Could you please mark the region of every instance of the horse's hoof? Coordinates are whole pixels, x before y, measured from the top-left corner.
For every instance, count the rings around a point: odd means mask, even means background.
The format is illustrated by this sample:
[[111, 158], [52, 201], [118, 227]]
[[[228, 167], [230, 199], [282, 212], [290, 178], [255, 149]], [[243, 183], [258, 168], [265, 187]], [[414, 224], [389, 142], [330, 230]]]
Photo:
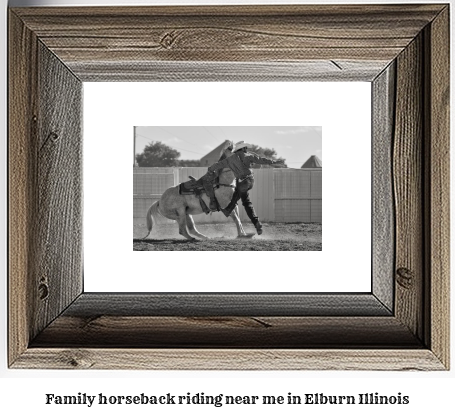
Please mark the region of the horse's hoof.
[[247, 233], [249, 234], [242, 235], [238, 235], [237, 238], [240, 239], [246, 239], [244, 238], [250, 239], [254, 237], [255, 235], [255, 233]]

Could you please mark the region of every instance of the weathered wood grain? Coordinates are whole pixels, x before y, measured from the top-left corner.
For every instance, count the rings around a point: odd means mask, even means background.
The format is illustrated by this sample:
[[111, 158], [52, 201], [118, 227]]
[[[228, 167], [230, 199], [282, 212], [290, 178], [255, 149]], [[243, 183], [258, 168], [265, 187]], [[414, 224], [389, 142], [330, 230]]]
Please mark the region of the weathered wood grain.
[[30, 347], [96, 347], [151, 348], [192, 348], [196, 349], [217, 348], [284, 348], [299, 349], [320, 347], [333, 348], [410, 348], [422, 348], [421, 343], [409, 330], [393, 317], [275, 317], [261, 316], [239, 317], [228, 316], [216, 317], [158, 317], [144, 316], [138, 317], [98, 315], [83, 317], [62, 316], [52, 323], [33, 340]]
[[38, 83], [39, 104], [38, 129], [36, 148], [37, 166], [35, 210], [34, 215], [34, 262], [33, 273], [30, 277], [38, 288], [39, 299], [36, 303], [35, 316], [32, 329], [32, 337], [36, 335], [64, 310], [82, 291], [82, 123], [82, 84], [61, 62], [50, 50], [39, 42], [38, 47], [39, 78]]
[[[106, 8], [90, 7], [90, 17], [76, 8], [42, 8], [37, 12], [33, 9], [14, 9], [32, 30], [36, 31], [42, 42], [65, 62], [72, 71], [83, 80], [93, 80], [93, 70], [97, 72], [98, 81], [101, 71], [105, 80], [113, 80], [123, 72], [115, 69], [124, 62], [137, 63], [144, 71], [138, 70], [134, 76], [144, 78], [148, 62], [192, 62], [192, 67], [197, 67], [196, 62], [219, 62], [210, 71], [218, 81], [228, 67], [223, 62], [293, 63], [312, 60], [312, 65], [301, 73], [308, 75], [308, 69], [315, 70], [314, 76], [308, 76], [308, 80], [315, 79], [328, 68], [330, 76], [333, 72], [332, 62], [343, 61], [376, 61], [376, 74], [386, 67], [440, 10], [440, 6], [432, 5], [394, 7], [386, 6], [357, 6], [347, 5], [334, 7], [305, 5], [294, 6], [238, 7], [183, 7], [178, 9], [166, 7]], [[359, 67], [353, 67], [350, 71], [359, 70], [355, 77], [370, 81]], [[341, 75], [345, 80], [349, 74], [344, 75], [344, 65], [340, 63]], [[156, 69], [162, 72], [166, 68], [161, 64]], [[102, 63], [101, 68], [94, 68], [96, 62]], [[222, 73], [213, 72], [214, 68]]]
[[424, 281], [423, 258], [423, 214], [422, 210], [423, 202], [422, 167], [423, 115], [423, 76], [422, 72], [423, 56], [423, 39], [421, 33], [400, 55], [397, 59], [397, 76], [395, 129], [393, 149], [393, 169], [396, 231], [395, 236], [396, 249], [395, 262], [395, 315], [420, 339], [423, 335], [423, 287]]
[[425, 67], [427, 77], [426, 84], [428, 98], [426, 102], [427, 108], [425, 115], [425, 138], [424, 145], [425, 157], [424, 161], [426, 194], [424, 218], [427, 224], [426, 231], [426, 269], [427, 275], [432, 277], [426, 280], [427, 294], [426, 308], [429, 321], [427, 333], [428, 342], [437, 357], [449, 368], [450, 362], [449, 344], [450, 334], [450, 276], [450, 124], [450, 100], [449, 79], [450, 75], [449, 32], [449, 11], [446, 7], [431, 24], [431, 30], [427, 30], [426, 47], [426, 54], [430, 56]]
[[212, 317], [229, 315], [246, 317], [251, 315], [272, 316], [392, 316], [391, 311], [378, 300], [374, 294], [363, 294], [359, 293], [347, 294], [268, 294], [254, 293], [242, 294], [228, 293], [224, 294], [202, 293], [175, 293], [171, 294], [161, 293], [138, 293], [134, 294], [120, 293], [84, 293], [75, 300], [63, 315], [74, 317], [91, 317], [99, 315], [122, 316], [183, 316]]
[[394, 300], [393, 280], [395, 261], [395, 233], [392, 164], [392, 146], [394, 134], [395, 96], [395, 62], [380, 74], [376, 78], [372, 84], [372, 292], [389, 310], [393, 310]]
[[133, 57], [133, 61], [120, 62], [112, 60], [99, 62], [95, 61], [79, 61], [71, 63], [71, 68], [83, 82], [112, 82], [128, 80], [135, 82], [301, 82], [340, 81], [371, 82], [388, 65], [389, 61], [377, 60], [373, 61], [329, 60], [308, 60], [289, 62], [191, 62], [152, 61], [148, 62], [138, 61]]
[[[448, 148], [449, 144], [448, 107], [448, 5], [382, 5], [336, 6], [197, 7], [60, 8], [14, 9], [10, 14], [10, 97], [9, 147], [10, 161], [10, 276], [9, 365], [15, 368], [206, 369], [337, 369], [444, 370], [449, 365], [448, 298], [449, 281], [448, 246]], [[384, 165], [378, 166], [384, 182], [376, 181], [373, 188], [389, 193], [391, 168], [395, 217], [395, 303], [391, 311], [391, 286], [385, 265], [377, 259], [372, 294], [345, 295], [357, 303], [342, 305], [343, 295], [306, 297], [307, 304], [298, 303], [302, 298], [294, 295], [266, 305], [259, 296], [247, 306], [232, 297], [209, 315], [216, 298], [197, 299], [198, 304], [185, 303], [185, 297], [156, 298], [147, 295], [147, 305], [141, 305], [142, 296], [84, 294], [75, 302], [82, 289], [80, 182], [81, 163], [80, 92], [82, 80], [229, 81], [305, 80], [373, 80], [373, 128], [383, 140], [373, 144], [374, 151], [380, 152]], [[390, 195], [373, 208], [381, 212], [384, 227], [390, 227]], [[391, 127], [395, 127], [391, 166], [387, 166], [387, 144]], [[392, 234], [377, 222], [375, 235], [389, 242]], [[390, 70], [382, 71], [397, 58], [395, 84]], [[267, 305], [270, 315], [255, 312]], [[228, 313], [232, 305], [239, 307], [233, 315]]]
[[378, 350], [309, 349], [305, 350], [279, 349], [248, 350], [236, 349], [215, 349], [203, 350], [198, 353], [191, 349], [120, 349], [90, 348], [29, 348], [15, 363], [13, 367], [20, 369], [40, 368], [45, 367], [51, 369], [71, 369], [150, 370], [323, 370], [426, 371], [444, 370], [444, 367], [430, 350], [398, 350], [394, 349]]
[[55, 56], [39, 42], [34, 33], [30, 32], [12, 12], [10, 18], [10, 38], [15, 40], [9, 44], [10, 68], [9, 88], [10, 100], [9, 146], [10, 260], [9, 291], [10, 328], [9, 357], [11, 363], [26, 348], [31, 339], [64, 310], [82, 292], [82, 225], [81, 198], [82, 184], [81, 175], [81, 84]]
[[26, 350], [30, 337], [30, 329], [34, 316], [37, 288], [31, 281], [29, 277], [33, 270], [33, 250], [32, 229], [34, 209], [36, 173], [36, 158], [34, 142], [36, 133], [37, 107], [36, 85], [37, 81], [36, 35], [24, 26], [23, 22], [13, 14], [9, 15], [9, 36], [16, 41], [9, 43], [9, 80], [8, 97], [10, 102], [8, 131], [9, 137], [8, 145], [9, 169], [8, 183], [9, 195], [9, 278], [8, 282], [9, 326], [9, 354], [8, 358], [10, 363]]

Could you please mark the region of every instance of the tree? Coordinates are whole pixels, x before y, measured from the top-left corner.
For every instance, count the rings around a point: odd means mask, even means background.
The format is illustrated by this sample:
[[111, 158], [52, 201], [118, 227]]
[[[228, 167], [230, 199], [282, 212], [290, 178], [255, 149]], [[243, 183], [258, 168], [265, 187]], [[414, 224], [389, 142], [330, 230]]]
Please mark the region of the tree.
[[[278, 158], [276, 150], [268, 148], [264, 148], [256, 145], [252, 145], [250, 149], [248, 151], [256, 154], [262, 157], [265, 157], [274, 160], [280, 161], [280, 164], [284, 165], [283, 166], [283, 167], [287, 167], [286, 163], [284, 158]], [[272, 167], [274, 166], [264, 165], [256, 165], [256, 164], [251, 167], [256, 168], [263, 168]]]
[[200, 167], [200, 160], [190, 160], [184, 159], [186, 160], [179, 160], [179, 164], [177, 164], [181, 167]]
[[153, 141], [146, 145], [142, 153], [136, 155], [136, 160], [140, 168], [141, 167], [172, 167], [180, 165], [178, 159], [180, 157], [180, 153], [176, 150], [158, 141], [154, 142]]

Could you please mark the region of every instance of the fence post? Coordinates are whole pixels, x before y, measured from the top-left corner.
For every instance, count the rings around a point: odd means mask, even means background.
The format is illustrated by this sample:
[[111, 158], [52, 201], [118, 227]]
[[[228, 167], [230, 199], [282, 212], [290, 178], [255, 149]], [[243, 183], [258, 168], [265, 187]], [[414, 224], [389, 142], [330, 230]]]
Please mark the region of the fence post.
[[181, 168], [179, 167], [175, 167], [173, 168], [174, 182], [174, 186], [177, 186], [180, 182], [180, 174]]

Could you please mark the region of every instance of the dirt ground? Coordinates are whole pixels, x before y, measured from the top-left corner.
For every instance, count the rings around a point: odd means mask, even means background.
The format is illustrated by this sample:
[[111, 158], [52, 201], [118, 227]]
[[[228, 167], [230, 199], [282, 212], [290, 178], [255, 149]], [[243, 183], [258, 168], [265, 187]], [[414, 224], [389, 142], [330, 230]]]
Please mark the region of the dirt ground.
[[178, 233], [178, 228], [176, 224], [156, 225], [148, 239], [141, 240], [147, 234], [146, 225], [133, 225], [133, 251], [139, 251], [318, 251], [322, 250], [322, 224], [315, 224], [297, 223], [293, 224], [285, 223], [263, 223], [263, 234], [258, 236], [254, 227], [249, 224], [243, 224], [246, 233], [255, 233], [252, 238], [237, 238], [237, 230], [233, 223], [226, 224], [196, 224], [198, 231], [211, 239], [204, 241], [188, 241]]

